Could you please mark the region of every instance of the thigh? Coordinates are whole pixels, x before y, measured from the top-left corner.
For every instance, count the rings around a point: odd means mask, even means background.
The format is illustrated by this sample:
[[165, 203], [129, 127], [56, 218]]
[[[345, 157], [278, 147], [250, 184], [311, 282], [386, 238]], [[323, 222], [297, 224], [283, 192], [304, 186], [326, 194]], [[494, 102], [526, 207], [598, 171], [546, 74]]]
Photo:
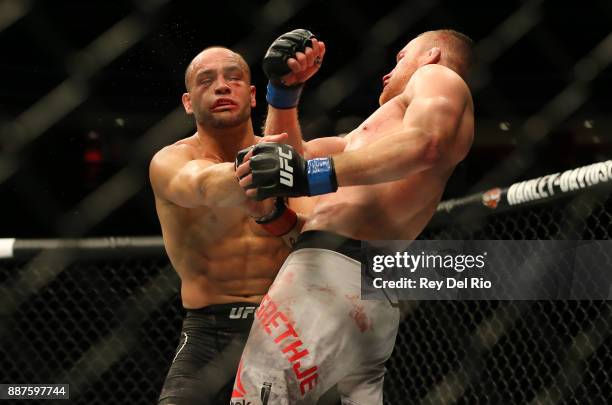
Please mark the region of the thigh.
[[[387, 324], [388, 319], [381, 315], [381, 308], [390, 309], [389, 302], [365, 301], [360, 300], [360, 263], [333, 252], [319, 252], [315, 249], [304, 249], [292, 254], [283, 267], [258, 310], [242, 359], [242, 369], [238, 379], [244, 392], [250, 391], [253, 395], [269, 391], [270, 404], [290, 404], [313, 403], [326, 391], [357, 367], [374, 352], [378, 358], [386, 356], [388, 349], [372, 351], [371, 344], [382, 339], [388, 341], [396, 335], [388, 330], [396, 328]], [[245, 396], [250, 400], [255, 400], [255, 396]]]
[[179, 405], [227, 403], [231, 396], [232, 385], [241, 353], [246, 341], [247, 331], [234, 331], [230, 333], [219, 330], [212, 325], [193, 325], [193, 321], [183, 327], [177, 351], [169, 370], [160, 397], [160, 404], [172, 404]]

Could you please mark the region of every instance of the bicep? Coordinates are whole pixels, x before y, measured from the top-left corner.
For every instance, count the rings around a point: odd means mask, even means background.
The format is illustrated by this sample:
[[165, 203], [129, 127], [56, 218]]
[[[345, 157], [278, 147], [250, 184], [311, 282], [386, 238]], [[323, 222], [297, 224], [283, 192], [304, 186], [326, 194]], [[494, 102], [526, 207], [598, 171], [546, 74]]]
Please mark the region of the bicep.
[[457, 78], [443, 74], [442, 77], [424, 77], [417, 81], [412, 90], [411, 98], [403, 118], [403, 127], [408, 130], [418, 129], [428, 136], [429, 140], [438, 147], [450, 146], [459, 132], [459, 128], [469, 102], [469, 92], [464, 82]]
[[182, 206], [189, 207], [195, 206], [197, 201], [199, 192], [197, 183], [200, 172], [206, 170], [215, 164], [209, 161], [199, 159], [194, 161], [190, 154], [180, 150], [165, 149], [157, 153], [151, 161], [149, 172], [151, 184], [154, 192], [157, 196]]
[[407, 130], [412, 130], [417, 129], [423, 132], [437, 142], [444, 143], [451, 141], [453, 137], [457, 132], [463, 112], [463, 107], [445, 98], [441, 97], [429, 98], [415, 98], [408, 107], [403, 119], [403, 128]]

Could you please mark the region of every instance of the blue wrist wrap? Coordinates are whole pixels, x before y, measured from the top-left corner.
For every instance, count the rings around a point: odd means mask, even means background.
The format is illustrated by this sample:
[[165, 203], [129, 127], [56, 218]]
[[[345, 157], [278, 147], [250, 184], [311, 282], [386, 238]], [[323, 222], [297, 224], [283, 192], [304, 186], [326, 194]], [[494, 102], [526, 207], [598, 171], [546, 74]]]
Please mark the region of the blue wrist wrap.
[[329, 158], [321, 158], [311, 159], [307, 161], [307, 174], [309, 190], [310, 195], [317, 195], [335, 192], [337, 189], [337, 181], [332, 158], [328, 157]]
[[276, 86], [269, 82], [267, 86], [267, 90], [266, 99], [268, 104], [278, 109], [289, 109], [297, 106], [303, 89], [303, 85], [289, 86], [291, 87], [283, 86]]

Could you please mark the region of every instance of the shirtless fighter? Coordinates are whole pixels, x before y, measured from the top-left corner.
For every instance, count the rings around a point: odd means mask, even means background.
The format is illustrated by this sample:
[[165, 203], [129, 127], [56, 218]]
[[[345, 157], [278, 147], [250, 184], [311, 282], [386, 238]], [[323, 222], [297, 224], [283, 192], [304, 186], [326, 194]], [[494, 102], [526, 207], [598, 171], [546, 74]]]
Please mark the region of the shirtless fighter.
[[[150, 177], [167, 253], [181, 280], [181, 295], [186, 314], [177, 351], [169, 371], [158, 404], [219, 404], [228, 402], [240, 356], [253, 319], [253, 312], [268, 289], [289, 251], [280, 236], [290, 224], [277, 224], [271, 215], [287, 208], [271, 199], [260, 202], [247, 199], [239, 186], [235, 176], [234, 159], [239, 150], [262, 140], [290, 142], [299, 148], [301, 141], [299, 132], [261, 138], [254, 136], [250, 115], [255, 103], [255, 87], [250, 84], [250, 69], [241, 56], [224, 47], [210, 47], [198, 54], [190, 63], [185, 74], [186, 93], [181, 97], [185, 110], [195, 118], [197, 129], [195, 134], [162, 149], [154, 157], [150, 165]], [[268, 100], [271, 104], [285, 107], [288, 100], [297, 104], [299, 88], [295, 83], [304, 81], [318, 70], [324, 51], [324, 44], [311, 37], [310, 32], [301, 31], [283, 39], [294, 57], [284, 61], [300, 70], [297, 74], [290, 72], [285, 78], [295, 85], [290, 88], [269, 88]], [[272, 226], [276, 236], [256, 223], [251, 216], [264, 226]], [[273, 127], [275, 120], [273, 111], [268, 118], [268, 125]]]
[[389, 301], [360, 300], [361, 240], [411, 240], [418, 236], [432, 216], [454, 167], [466, 156], [472, 144], [474, 125], [472, 98], [465, 80], [471, 57], [471, 39], [453, 30], [437, 30], [423, 33], [408, 43], [398, 54], [394, 70], [384, 76], [379, 108], [362, 124], [343, 139], [343, 151], [327, 150], [317, 140], [304, 145], [304, 158], [289, 146], [276, 143], [261, 143], [254, 147], [236, 171], [247, 195], [262, 199], [274, 196], [309, 196], [321, 194], [294, 247], [256, 313], [255, 320], [244, 351], [234, 387], [233, 400], [240, 398], [251, 404], [312, 404], [336, 382], [344, 404], [382, 405], [384, 364], [392, 353], [399, 321], [398, 307]]

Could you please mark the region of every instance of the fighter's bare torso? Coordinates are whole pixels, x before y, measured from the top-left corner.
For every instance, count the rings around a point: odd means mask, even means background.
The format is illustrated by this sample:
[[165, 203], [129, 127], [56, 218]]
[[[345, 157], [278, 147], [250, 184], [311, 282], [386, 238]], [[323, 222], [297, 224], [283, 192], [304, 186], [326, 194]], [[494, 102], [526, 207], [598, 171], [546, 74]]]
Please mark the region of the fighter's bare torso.
[[[181, 279], [181, 292], [184, 308], [199, 308], [213, 304], [236, 302], [259, 302], [268, 289], [281, 265], [288, 254], [288, 249], [280, 238], [274, 237], [258, 225], [241, 209], [229, 207], [205, 207], [184, 208], [156, 195], [156, 206], [167, 252], [173, 265]], [[169, 148], [189, 148], [196, 158], [208, 160], [214, 163], [222, 163], [217, 157], [200, 149], [195, 136], [180, 141]]]
[[[442, 195], [446, 183], [456, 164], [464, 158], [472, 142], [474, 126], [473, 121], [473, 108], [471, 99], [460, 121], [454, 147], [446, 164], [436, 166], [432, 168], [396, 181], [359, 186], [341, 187], [334, 193], [321, 196], [304, 226], [302, 231], [313, 230], [323, 230], [335, 232], [352, 238], [373, 240], [394, 239], [411, 240], [418, 236], [431, 218]], [[356, 129], [346, 136], [347, 141], [345, 151], [356, 150], [387, 135], [401, 130], [405, 112], [412, 100], [397, 96], [379, 108]], [[396, 147], [389, 143], [388, 148]]]

